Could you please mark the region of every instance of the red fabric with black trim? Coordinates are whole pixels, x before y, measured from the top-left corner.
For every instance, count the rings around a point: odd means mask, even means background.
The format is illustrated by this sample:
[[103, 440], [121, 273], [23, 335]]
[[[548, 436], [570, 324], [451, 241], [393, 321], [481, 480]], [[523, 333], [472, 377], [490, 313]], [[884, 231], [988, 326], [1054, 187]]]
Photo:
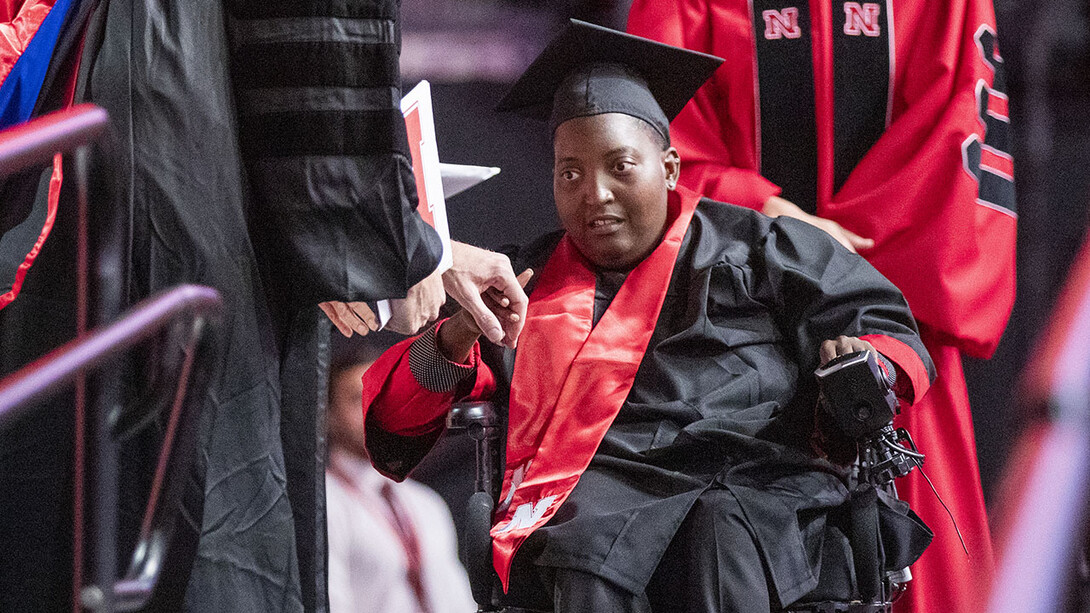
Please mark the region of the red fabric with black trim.
[[[877, 243], [862, 255], [903, 291], [917, 319], [943, 345], [953, 345], [974, 357], [990, 357], [1003, 333], [1015, 296], [1015, 215], [1009, 210], [978, 204], [978, 181], [963, 167], [962, 148], [969, 137], [986, 137], [975, 94], [978, 83], [999, 87], [976, 39], [979, 28], [995, 29], [994, 11], [989, 0], [955, 0], [939, 9], [920, 1], [893, 2], [895, 74], [891, 120], [884, 134], [855, 167], [840, 190], [833, 194], [833, 77], [830, 31], [844, 22], [838, 3], [812, 1], [808, 3], [812, 22], [818, 157], [818, 213]], [[714, 199], [760, 210], [765, 200], [780, 190], [760, 176], [756, 117], [754, 36], [747, 0], [634, 0], [628, 22], [628, 32], [728, 59], [671, 124], [671, 137], [682, 158], [681, 184]], [[1004, 116], [1005, 96], [996, 91], [989, 96], [989, 114]], [[1009, 156], [992, 161], [1010, 172]], [[984, 159], [997, 150], [985, 146]]]

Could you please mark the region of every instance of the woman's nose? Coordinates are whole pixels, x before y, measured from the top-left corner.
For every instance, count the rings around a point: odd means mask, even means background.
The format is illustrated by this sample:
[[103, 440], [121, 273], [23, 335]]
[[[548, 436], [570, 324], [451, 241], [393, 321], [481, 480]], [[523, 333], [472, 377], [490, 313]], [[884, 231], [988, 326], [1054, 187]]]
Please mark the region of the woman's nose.
[[591, 178], [587, 183], [587, 188], [584, 197], [585, 201], [591, 204], [598, 204], [611, 201], [613, 198], [612, 190], [606, 178], [598, 175]]

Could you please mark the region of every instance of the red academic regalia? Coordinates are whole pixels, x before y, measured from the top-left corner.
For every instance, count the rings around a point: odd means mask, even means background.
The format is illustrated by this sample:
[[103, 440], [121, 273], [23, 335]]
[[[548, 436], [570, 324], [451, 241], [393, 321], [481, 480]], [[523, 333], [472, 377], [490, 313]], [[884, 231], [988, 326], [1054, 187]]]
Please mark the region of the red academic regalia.
[[795, 220], [774, 220], [703, 198], [680, 188], [670, 196], [671, 223], [660, 246], [629, 274], [595, 324], [602, 281], [568, 240], [552, 235], [514, 255], [516, 269], [529, 265], [538, 271], [517, 353], [475, 349], [470, 359], [477, 372], [454, 391], [428, 391], [411, 372], [415, 341], [406, 341], [385, 353], [365, 375], [363, 399], [370, 455], [377, 468], [394, 477], [405, 476], [442, 431], [442, 416], [455, 398], [490, 398], [510, 408], [504, 484], [492, 532], [497, 572], [506, 581], [509, 569], [526, 563], [589, 572], [631, 593], [642, 594], [687, 514], [701, 494], [711, 489], [728, 490], [753, 521], [746, 527], [761, 551], [750, 567], [767, 569], [775, 600], [794, 603], [816, 587], [825, 513], [844, 503], [848, 494], [839, 470], [809, 454], [816, 389], [812, 375], [821, 341], [842, 334], [865, 337], [896, 364], [905, 381], [905, 397], [922, 396], [929, 383], [929, 364], [901, 294], [864, 261], [840, 247], [827, 234]]
[[[62, 27], [69, 12], [69, 3], [62, 3], [54, 13], [55, 0], [31, 0], [22, 2], [0, 1], [0, 128], [8, 128], [49, 112], [70, 106], [76, 64], [69, 56], [71, 41], [62, 40], [81, 30], [79, 19], [71, 19], [67, 31]], [[43, 189], [37, 189], [39, 173], [25, 172], [15, 177], [0, 177], [0, 200], [7, 205], [0, 223], [0, 235], [4, 239], [0, 245], [0, 310], [8, 305], [18, 296], [28, 271], [38, 256], [55, 223], [63, 175], [61, 154], [56, 154], [51, 168], [42, 166], [50, 179]], [[48, 17], [54, 21], [49, 27], [43, 26]], [[50, 71], [51, 61], [57, 65]]]
[[768, 197], [779, 194], [808, 211], [833, 220], [877, 244], [863, 255], [905, 293], [939, 373], [932, 392], [900, 419], [928, 455], [926, 469], [956, 518], [972, 557], [967, 558], [944, 510], [917, 472], [901, 482], [901, 494], [936, 532], [936, 540], [915, 567], [906, 610], [963, 612], [974, 608], [974, 588], [991, 578], [992, 555], [959, 352], [986, 358], [995, 350], [1013, 304], [1015, 219], [1007, 105], [992, 5], [988, 0], [959, 0], [939, 6], [922, 2], [842, 3], [723, 0], [635, 0], [628, 20], [630, 32], [728, 59], [670, 126], [683, 161], [682, 183], [714, 199], [759, 209]]

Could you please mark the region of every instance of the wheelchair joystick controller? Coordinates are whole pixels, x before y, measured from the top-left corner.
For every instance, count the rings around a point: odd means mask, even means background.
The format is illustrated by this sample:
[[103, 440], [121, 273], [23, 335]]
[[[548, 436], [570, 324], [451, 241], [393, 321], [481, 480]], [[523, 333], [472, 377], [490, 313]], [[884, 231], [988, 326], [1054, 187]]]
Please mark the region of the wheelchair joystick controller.
[[908, 432], [902, 428], [895, 429], [892, 424], [893, 418], [899, 411], [899, 403], [893, 390], [895, 374], [887, 375], [880, 365], [876, 353], [871, 351], [861, 351], [838, 356], [814, 372], [820, 388], [823, 409], [837, 433], [856, 443], [859, 457], [859, 480], [879, 487], [888, 487], [896, 479], [904, 476], [923, 463], [924, 455], [918, 451]]
[[[877, 353], [870, 351], [861, 351], [838, 356], [815, 371], [820, 390], [820, 404], [835, 434], [842, 436], [855, 443], [857, 455], [857, 481], [884, 490], [896, 498], [895, 479], [908, 475], [914, 469], [923, 465], [924, 455], [920, 453], [908, 432], [903, 428], [894, 428], [892, 422], [900, 407], [893, 389], [896, 375], [894, 369], [882, 370]], [[898, 595], [912, 578], [911, 571], [906, 567], [886, 574], [894, 592]]]

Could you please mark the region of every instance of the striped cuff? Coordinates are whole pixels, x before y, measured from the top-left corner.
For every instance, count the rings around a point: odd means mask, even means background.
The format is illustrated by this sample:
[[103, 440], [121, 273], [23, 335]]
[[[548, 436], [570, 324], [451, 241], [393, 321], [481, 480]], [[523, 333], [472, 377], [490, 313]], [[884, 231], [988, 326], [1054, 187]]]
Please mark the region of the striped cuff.
[[437, 393], [445, 393], [454, 390], [457, 385], [476, 372], [476, 364], [467, 365], [453, 362], [445, 358], [438, 349], [437, 332], [440, 322], [438, 322], [413, 341], [409, 349], [409, 369], [417, 383], [429, 391]]
[[887, 357], [876, 351], [878, 362], [888, 385], [890, 389], [895, 389], [897, 381], [897, 373], [894, 363]]

